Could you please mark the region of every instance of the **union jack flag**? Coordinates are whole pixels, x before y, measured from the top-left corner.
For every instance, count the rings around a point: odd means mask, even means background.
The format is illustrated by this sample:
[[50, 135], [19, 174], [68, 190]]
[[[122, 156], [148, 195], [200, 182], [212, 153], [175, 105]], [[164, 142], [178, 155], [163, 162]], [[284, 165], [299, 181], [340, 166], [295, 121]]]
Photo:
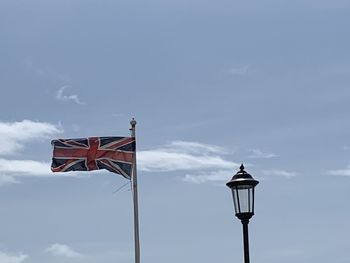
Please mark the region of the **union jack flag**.
[[51, 169], [54, 172], [83, 171], [87, 171], [103, 169], [119, 174], [130, 180], [134, 158], [135, 150], [136, 146], [135, 137], [88, 137], [90, 138], [68, 139], [62, 139], [54, 140], [50, 143], [53, 145], [53, 155]]

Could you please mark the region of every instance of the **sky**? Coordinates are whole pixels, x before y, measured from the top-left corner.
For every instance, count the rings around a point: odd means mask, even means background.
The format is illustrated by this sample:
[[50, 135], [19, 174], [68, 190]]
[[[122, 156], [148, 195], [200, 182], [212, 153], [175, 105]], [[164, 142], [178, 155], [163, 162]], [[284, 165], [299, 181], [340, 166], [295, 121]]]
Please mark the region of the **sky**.
[[136, 119], [141, 251], [141, 263], [214, 262], [243, 262], [242, 224], [234, 215], [231, 194], [225, 184], [238, 170], [239, 164], [244, 163], [247, 172], [260, 182], [256, 188], [255, 213], [249, 224], [251, 262], [345, 263], [350, 261], [349, 251], [350, 145], [350, 2], [343, 0], [250, 1], [230, 0], [113, 0], [0, 0], [0, 263], [91, 263], [134, 262], [132, 196], [128, 179], [106, 171], [52, 174], [50, 170], [52, 151], [50, 140], [60, 138], [79, 138], [91, 136], [128, 136], [131, 117]]

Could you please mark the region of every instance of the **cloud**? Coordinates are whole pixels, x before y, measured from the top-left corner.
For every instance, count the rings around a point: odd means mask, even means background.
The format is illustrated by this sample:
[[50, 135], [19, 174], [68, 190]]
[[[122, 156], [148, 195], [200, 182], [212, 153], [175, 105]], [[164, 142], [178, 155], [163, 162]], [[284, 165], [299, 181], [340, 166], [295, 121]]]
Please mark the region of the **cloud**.
[[298, 175], [298, 173], [286, 171], [284, 170], [272, 169], [274, 170], [266, 170], [262, 171], [263, 174], [267, 176], [281, 176], [289, 179], [290, 178], [294, 177]]
[[227, 70], [228, 73], [232, 75], [244, 76], [244, 75], [248, 74], [248, 73], [250, 66], [248, 65], [243, 65], [241, 66], [233, 67]]
[[[0, 122], [0, 156], [6, 156], [4, 157], [0, 157], [0, 186], [10, 184], [17, 184], [21, 182], [17, 179], [20, 177], [29, 176], [52, 176], [52, 173], [50, 169], [50, 163], [46, 162], [31, 160], [17, 160], [12, 158], [12, 156], [20, 152], [24, 147], [26, 143], [33, 141], [47, 139], [63, 131], [53, 124], [42, 122], [27, 120], [16, 122]], [[82, 173], [76, 173], [73, 175], [70, 173], [57, 173], [56, 176], [80, 176]]]
[[350, 149], [350, 147], [346, 145], [344, 146], [343, 147], [344, 152], [345, 151], [349, 151]]
[[204, 154], [213, 153], [224, 154], [228, 152], [222, 147], [195, 142], [181, 141], [174, 141], [169, 144], [166, 148], [175, 152], [193, 153], [198, 154]]
[[86, 103], [82, 102], [78, 96], [79, 95], [73, 94], [69, 95], [65, 95], [64, 92], [67, 89], [72, 87], [68, 85], [64, 85], [66, 86], [62, 86], [57, 92], [56, 95], [56, 99], [60, 101], [72, 101], [76, 103], [76, 104], [80, 104], [81, 105]]
[[12, 176], [4, 174], [0, 174], [0, 186], [11, 184], [17, 184], [21, 182], [17, 180], [17, 179]]
[[83, 256], [83, 255], [77, 252], [67, 245], [63, 244], [62, 244], [57, 243], [53, 244], [46, 249], [46, 252], [50, 253], [55, 256], [61, 256], [71, 258], [78, 258]]
[[139, 151], [137, 159], [138, 161], [138, 166], [141, 171], [152, 172], [176, 171], [185, 170], [190, 171], [208, 169], [232, 169], [238, 166], [238, 164], [224, 159], [221, 155], [226, 152], [221, 147], [193, 142], [175, 141], [165, 146], [150, 150]]
[[186, 172], [185, 176], [181, 179], [185, 182], [200, 184], [210, 182], [218, 182], [227, 181], [232, 177], [234, 170], [238, 168], [239, 164], [225, 159], [224, 156], [227, 152], [223, 147], [195, 142], [181, 141], [174, 141], [164, 146], [149, 150], [141, 151], [138, 152], [138, 166], [141, 171], [150, 172], [165, 172], [182, 171]]
[[0, 155], [11, 155], [16, 153], [22, 149], [24, 144], [25, 143], [32, 140], [39, 140], [48, 138], [55, 134], [62, 132], [58, 127], [52, 124], [44, 122], [37, 122], [29, 120], [25, 120], [18, 122], [0, 122]]
[[[183, 181], [197, 184], [201, 184], [210, 182], [215, 183], [228, 182], [236, 172], [236, 171], [231, 169], [229, 170], [224, 170], [212, 171], [208, 173], [196, 174], [186, 174], [184, 178], [183, 177]], [[261, 172], [261, 173], [267, 176], [277, 176], [284, 177], [288, 179], [289, 179], [298, 175], [298, 174], [294, 172], [290, 172], [282, 170], [265, 170]]]
[[51, 173], [50, 167], [50, 163], [30, 160], [12, 160], [0, 158], [0, 173], [13, 174], [19, 175], [22, 174], [40, 176], [45, 176]]
[[44, 78], [51, 80], [58, 80], [64, 82], [71, 82], [71, 77], [68, 75], [63, 73], [59, 73], [54, 70], [47, 67], [48, 66], [44, 67], [38, 65], [35, 60], [33, 56], [27, 56], [22, 62], [24, 63], [22, 63], [28, 71], [39, 77]]
[[210, 182], [227, 182], [231, 179], [234, 174], [234, 171], [232, 170], [220, 170], [218, 171], [214, 171], [207, 174], [194, 175], [192, 174], [186, 174], [184, 178], [183, 177], [183, 181], [191, 183], [200, 184]]
[[0, 262], [3, 263], [21, 263], [28, 258], [28, 255], [22, 254], [23, 253], [13, 254], [9, 254], [2, 252], [0, 252]]
[[[162, 172], [185, 171], [189, 171], [201, 173], [198, 178], [193, 175], [187, 174], [183, 181], [189, 182], [206, 181], [213, 181], [217, 180], [214, 172], [210, 175], [203, 175], [204, 171], [219, 171], [220, 175], [224, 169], [228, 170], [227, 174], [232, 173], [232, 170], [238, 167], [237, 163], [225, 159], [222, 155], [226, 153], [225, 149], [218, 146], [194, 142], [178, 141], [174, 141], [162, 147], [150, 150], [138, 151], [138, 166], [139, 170], [147, 172]], [[0, 185], [21, 183], [17, 178], [24, 177], [55, 177], [59, 176], [80, 177], [87, 177], [92, 173], [80, 172], [52, 173], [50, 169], [51, 163], [31, 160], [19, 160], [4, 158], [0, 158]], [[96, 170], [96, 173], [104, 172]]]
[[346, 166], [348, 167], [344, 169], [332, 170], [328, 171], [327, 174], [337, 176], [350, 176], [350, 165], [348, 166]]
[[51, 164], [47, 162], [43, 162], [31, 160], [12, 160], [8, 159], [0, 158], [0, 186], [4, 185], [21, 183], [17, 178], [30, 177], [65, 177], [86, 178], [94, 174], [102, 173], [102, 170], [90, 171], [89, 173], [82, 171], [67, 172], [63, 172], [53, 173], [50, 168]]
[[29, 56], [24, 59], [23, 63], [26, 68], [31, 71], [35, 74], [41, 77], [45, 76], [47, 74], [45, 70], [39, 67], [35, 64], [32, 56]]
[[248, 157], [248, 158], [255, 159], [267, 159], [277, 157], [277, 155], [272, 153], [265, 153], [258, 149], [250, 149], [249, 152], [251, 153]]

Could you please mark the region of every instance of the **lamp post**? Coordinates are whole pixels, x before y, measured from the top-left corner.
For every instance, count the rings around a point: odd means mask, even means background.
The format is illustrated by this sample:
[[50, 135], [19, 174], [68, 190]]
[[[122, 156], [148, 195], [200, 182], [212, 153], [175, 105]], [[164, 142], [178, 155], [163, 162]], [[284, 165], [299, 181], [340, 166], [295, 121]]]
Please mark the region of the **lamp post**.
[[249, 250], [248, 227], [249, 220], [254, 214], [254, 191], [255, 187], [259, 182], [244, 170], [243, 163], [240, 167], [240, 171], [238, 171], [226, 185], [230, 188], [232, 192], [235, 212], [236, 217], [237, 217], [241, 220], [243, 227], [243, 234], [244, 256], [244, 263], [249, 263]]

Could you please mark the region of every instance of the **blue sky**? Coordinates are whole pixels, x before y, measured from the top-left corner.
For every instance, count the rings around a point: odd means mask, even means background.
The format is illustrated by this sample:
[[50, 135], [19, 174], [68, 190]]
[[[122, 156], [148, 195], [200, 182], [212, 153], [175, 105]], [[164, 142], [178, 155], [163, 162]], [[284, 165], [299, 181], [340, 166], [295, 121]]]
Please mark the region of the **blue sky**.
[[109, 1], [99, 0], [0, 1], [0, 114], [0, 263], [62, 263], [133, 262], [132, 201], [129, 185], [114, 193], [128, 181], [120, 176], [106, 172], [50, 174], [51, 139], [93, 136], [128, 135], [129, 121], [133, 116], [138, 120], [137, 131], [141, 241], [141, 262], [242, 262], [242, 225], [234, 216], [230, 191], [225, 185], [243, 161], [248, 172], [260, 181], [256, 191], [256, 213], [250, 224], [251, 262], [297, 262], [349, 262], [349, 232], [350, 138], [349, 134], [350, 84], [350, 3], [341, 0], [325, 1], [241, 1], [231, 0], [205, 1], [189, 0]]

